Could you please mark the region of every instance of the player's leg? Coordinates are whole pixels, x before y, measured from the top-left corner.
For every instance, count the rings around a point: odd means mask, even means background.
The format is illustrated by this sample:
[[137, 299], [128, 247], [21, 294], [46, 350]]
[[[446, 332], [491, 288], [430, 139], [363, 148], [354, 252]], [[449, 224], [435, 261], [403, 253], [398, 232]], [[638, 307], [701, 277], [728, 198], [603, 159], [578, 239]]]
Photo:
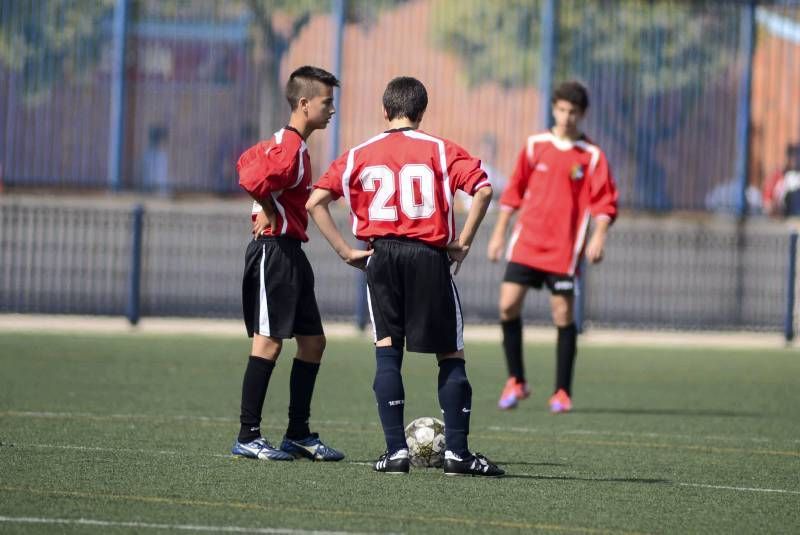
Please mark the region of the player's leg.
[[248, 443], [261, 437], [260, 426], [264, 401], [272, 373], [282, 348], [282, 339], [254, 334], [250, 354], [243, 379], [241, 400], [240, 427], [238, 438], [239, 443]]
[[504, 475], [504, 470], [499, 467], [483, 455], [471, 452], [468, 446], [468, 439], [472, 406], [472, 389], [466, 374], [464, 352], [463, 350], [452, 353], [438, 353], [437, 358], [439, 368], [438, 383], [438, 396], [445, 423], [445, 437], [446, 449], [444, 457], [443, 470], [446, 475], [496, 477]]
[[[505, 472], [483, 457], [470, 452], [468, 444], [469, 425], [472, 406], [472, 389], [466, 373], [464, 356], [463, 317], [459, 295], [450, 273], [449, 260], [445, 252], [419, 245], [405, 255], [409, 266], [404, 278], [407, 346], [410, 351], [436, 354], [438, 365], [437, 393], [445, 424], [445, 438], [446, 448], [443, 470], [447, 475], [475, 475], [497, 477]], [[420, 277], [418, 273], [425, 273], [426, 277]]]
[[376, 370], [373, 385], [373, 389], [377, 404], [378, 412], [386, 443], [386, 450], [373, 465], [376, 471], [388, 473], [407, 473], [409, 469], [408, 453], [404, 429], [404, 412], [405, 394], [401, 371], [402, 367], [404, 334], [402, 321], [403, 313], [403, 306], [399, 298], [402, 293], [402, 285], [395, 284], [403, 268], [397, 260], [396, 245], [390, 240], [375, 240], [373, 254], [369, 259], [366, 269], [368, 288], [368, 307], [373, 326], [375, 341]]
[[573, 319], [574, 301], [574, 295], [570, 290], [563, 293], [553, 293], [550, 299], [552, 318], [557, 330], [555, 391], [550, 400], [550, 411], [556, 413], [570, 411], [572, 407], [572, 381], [577, 350], [577, 329]]
[[297, 354], [293, 360], [290, 376], [290, 394], [287, 429], [281, 444], [281, 449], [296, 458], [304, 458], [316, 461], [339, 461], [345, 457], [343, 453], [323, 443], [318, 434], [311, 432], [309, 425], [311, 403], [321, 362], [326, 345], [326, 341], [314, 289], [314, 272], [303, 250], [298, 246], [291, 251], [294, 267], [295, 293], [297, 297], [297, 305], [292, 329], [297, 345]]
[[279, 264], [285, 261], [272, 240], [254, 240], [249, 244], [246, 255], [243, 282], [243, 312], [247, 332], [253, 339], [250, 353], [242, 384], [240, 422], [240, 430], [232, 450], [233, 455], [252, 458], [271, 460], [292, 460], [291, 456], [274, 447], [262, 437], [260, 427], [264, 401], [271, 376], [282, 348], [282, 339], [291, 335], [291, 330], [274, 310], [281, 302], [267, 282], [277, 280], [282, 270]]
[[519, 400], [527, 397], [529, 392], [524, 371], [521, 312], [524, 300], [528, 287], [514, 282], [502, 282], [500, 288], [499, 313], [503, 339], [502, 344], [508, 372], [508, 378], [498, 401], [498, 408], [505, 410], [516, 407]]

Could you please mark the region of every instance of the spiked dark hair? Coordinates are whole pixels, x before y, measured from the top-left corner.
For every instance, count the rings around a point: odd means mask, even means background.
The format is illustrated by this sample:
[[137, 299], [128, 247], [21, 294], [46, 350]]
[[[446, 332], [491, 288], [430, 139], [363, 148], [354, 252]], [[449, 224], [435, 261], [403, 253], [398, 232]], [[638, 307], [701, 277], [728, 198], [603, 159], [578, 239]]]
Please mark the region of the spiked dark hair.
[[317, 86], [314, 82], [318, 82], [330, 87], [339, 87], [339, 81], [333, 74], [321, 68], [310, 66], [303, 66], [292, 72], [286, 85], [285, 94], [292, 110], [296, 109], [301, 98], [313, 99], [317, 94]]

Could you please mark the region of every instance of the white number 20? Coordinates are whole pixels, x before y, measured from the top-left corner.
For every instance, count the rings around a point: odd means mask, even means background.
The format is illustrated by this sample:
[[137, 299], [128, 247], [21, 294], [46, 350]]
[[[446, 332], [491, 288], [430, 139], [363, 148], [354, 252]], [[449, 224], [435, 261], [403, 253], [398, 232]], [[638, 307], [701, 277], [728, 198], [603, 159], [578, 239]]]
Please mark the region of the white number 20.
[[[400, 171], [400, 208], [405, 215], [412, 219], [422, 219], [430, 217], [435, 212], [434, 173], [426, 164], [407, 164]], [[388, 205], [396, 191], [395, 174], [386, 166], [367, 166], [359, 176], [364, 191], [377, 192], [369, 206], [369, 220], [378, 220], [393, 221], [397, 220], [397, 207]], [[419, 186], [420, 203], [418, 202], [415, 193], [415, 181]]]

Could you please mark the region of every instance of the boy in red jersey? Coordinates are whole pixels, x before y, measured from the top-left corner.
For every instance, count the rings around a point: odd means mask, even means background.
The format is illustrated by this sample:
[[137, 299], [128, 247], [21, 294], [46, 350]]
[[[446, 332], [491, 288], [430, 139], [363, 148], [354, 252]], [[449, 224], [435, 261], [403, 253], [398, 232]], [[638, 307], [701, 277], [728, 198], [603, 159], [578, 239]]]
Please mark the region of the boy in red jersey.
[[[444, 474], [498, 477], [505, 472], [483, 456], [469, 451], [467, 441], [472, 392], [465, 370], [462, 315], [458, 295], [450, 273], [450, 264], [455, 261], [457, 273], [492, 197], [491, 186], [480, 162], [454, 143], [417, 130], [427, 105], [427, 92], [420, 80], [401, 76], [390, 81], [383, 95], [384, 114], [390, 129], [353, 148], [336, 160], [316, 185], [307, 205], [310, 214], [334, 249], [348, 264], [366, 268], [369, 306], [375, 337], [376, 373], [373, 385], [387, 448], [373, 466], [377, 472], [400, 474], [409, 472], [409, 456], [404, 433], [403, 411], [405, 396], [401, 373], [404, 342], [410, 352], [436, 353], [439, 366], [438, 395], [445, 422], [446, 450], [444, 460]], [[372, 251], [355, 250], [343, 239], [329, 213], [328, 203], [344, 195], [353, 217], [352, 230], [357, 238], [371, 242]], [[452, 198], [458, 189], [475, 197], [463, 228], [456, 240]]]
[[[286, 86], [286, 96], [291, 108], [290, 122], [269, 140], [260, 142], [243, 153], [236, 164], [240, 185], [254, 200], [252, 214], [254, 238], [247, 248], [243, 281], [243, 313], [248, 334], [253, 340], [251, 353], [243, 380], [239, 435], [232, 449], [233, 455], [264, 460], [291, 460], [302, 457], [323, 461], [337, 461], [345, 458], [342, 453], [326, 445], [309, 428], [310, 405], [315, 383], [326, 341], [314, 292], [314, 274], [300, 244], [308, 240], [306, 232], [308, 220], [305, 204], [310, 194], [312, 179], [306, 140], [314, 130], [324, 129], [334, 113], [333, 90], [340, 83], [331, 73], [316, 67], [304, 66], [291, 73]], [[267, 387], [284, 339], [296, 337], [297, 349], [290, 376], [289, 424], [280, 447], [276, 448], [260, 435], [260, 424]]]
[[552, 96], [552, 111], [555, 123], [551, 131], [529, 136], [519, 156], [515, 170], [500, 200], [501, 210], [488, 246], [488, 258], [497, 261], [506, 245], [507, 230], [514, 212], [521, 212], [509, 240], [506, 256], [508, 264], [500, 289], [499, 310], [509, 376], [498, 403], [499, 409], [512, 409], [529, 394], [523, 368], [521, 310], [529, 287], [540, 289], [544, 283], [550, 291], [552, 317], [558, 331], [555, 391], [549, 401], [551, 412], [557, 413], [571, 410], [571, 384], [576, 353], [577, 331], [573, 320], [574, 284], [590, 221], [594, 219], [594, 230], [585, 248], [586, 256], [591, 263], [601, 262], [608, 229], [617, 214], [617, 191], [605, 154], [580, 131], [579, 124], [589, 105], [587, 90], [578, 82], [565, 82], [558, 87]]

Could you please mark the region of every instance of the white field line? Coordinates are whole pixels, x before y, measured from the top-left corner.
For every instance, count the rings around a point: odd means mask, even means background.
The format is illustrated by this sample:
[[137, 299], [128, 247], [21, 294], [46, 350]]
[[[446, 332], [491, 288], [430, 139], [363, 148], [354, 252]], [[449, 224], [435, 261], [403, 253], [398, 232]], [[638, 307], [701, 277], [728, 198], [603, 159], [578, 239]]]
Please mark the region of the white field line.
[[128, 528], [185, 531], [193, 531], [219, 533], [283, 534], [324, 535], [356, 535], [356, 532], [303, 530], [283, 528], [267, 528], [228, 526], [213, 526], [178, 524], [162, 524], [138, 522], [132, 522], [110, 521], [84, 518], [76, 519], [31, 517], [14, 517], [0, 516], [0, 522], [23, 524], [44, 524], [89, 526], [101, 528], [106, 527], [123, 527]]
[[[718, 435], [696, 435], [664, 433], [615, 431], [582, 429], [569, 429], [555, 432], [551, 429], [508, 426], [487, 426], [488, 431], [530, 434], [541, 433], [545, 435], [572, 435], [617, 436], [651, 438], [673, 438], [689, 440], [722, 441], [748, 441], [758, 443], [768, 443], [775, 442], [800, 444], [800, 439], [776, 439], [765, 437], [726, 436]], [[102, 414], [83, 412], [23, 411], [8, 410], [0, 412], [0, 417], [7, 416], [11, 417], [28, 418], [58, 419], [65, 418], [105, 420], [136, 420], [206, 422], [233, 424], [238, 424], [238, 419], [232, 418], [197, 415], [158, 415], [136, 414]], [[314, 423], [325, 426], [338, 426], [363, 429], [378, 429], [378, 423], [362, 422], [358, 423], [344, 420], [315, 420]]]
[[[0, 314], [0, 332], [41, 332], [41, 325], [48, 325], [47, 331], [73, 334], [80, 333], [96, 335], [140, 334], [166, 336], [190, 335], [199, 336], [245, 337], [245, 331], [241, 320], [184, 318], [143, 318], [137, 326], [130, 326], [125, 318], [118, 317], [20, 314]], [[787, 344], [780, 333], [747, 332], [718, 332], [619, 330], [595, 328], [581, 335], [581, 343], [590, 346], [601, 346], [731, 348], [786, 348]], [[325, 322], [324, 327], [328, 339], [361, 339], [368, 343], [372, 341], [370, 328], [360, 332], [352, 323]], [[498, 325], [467, 324], [464, 330], [464, 339], [473, 342], [501, 342], [501, 330]], [[524, 340], [528, 343], [551, 344], [555, 342], [555, 328], [530, 326], [524, 328]], [[796, 347], [800, 346], [800, 339], [790, 345]]]
[[550, 429], [519, 427], [490, 426], [486, 429], [499, 432], [509, 432], [527, 434], [541, 433], [547, 435], [576, 435], [599, 436], [616, 436], [650, 438], [673, 438], [689, 440], [720, 441], [749, 441], [759, 443], [779, 442], [796, 443], [800, 443], [800, 439], [775, 439], [764, 437], [752, 437], [709, 435], [693, 435], [673, 433], [638, 432], [577, 429], [557, 431], [556, 432]]
[[675, 484], [679, 486], [724, 490], [747, 492], [752, 492], [775, 493], [800, 495], [800, 491], [787, 490], [783, 489], [756, 488], [715, 485], [692, 483], [686, 483], [676, 482]]

